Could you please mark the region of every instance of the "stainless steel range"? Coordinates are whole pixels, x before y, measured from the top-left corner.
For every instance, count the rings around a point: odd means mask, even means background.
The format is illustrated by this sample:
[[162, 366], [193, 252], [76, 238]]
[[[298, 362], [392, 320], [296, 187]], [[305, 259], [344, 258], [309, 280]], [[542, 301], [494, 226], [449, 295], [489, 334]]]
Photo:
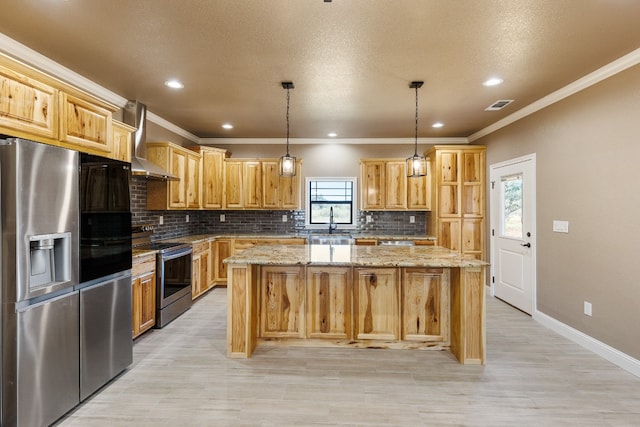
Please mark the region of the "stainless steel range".
[[153, 227], [148, 225], [133, 226], [133, 233], [134, 247], [138, 249], [158, 251], [156, 257], [156, 328], [162, 328], [190, 308], [192, 301], [192, 246], [188, 244], [172, 242], [151, 242], [153, 234]]

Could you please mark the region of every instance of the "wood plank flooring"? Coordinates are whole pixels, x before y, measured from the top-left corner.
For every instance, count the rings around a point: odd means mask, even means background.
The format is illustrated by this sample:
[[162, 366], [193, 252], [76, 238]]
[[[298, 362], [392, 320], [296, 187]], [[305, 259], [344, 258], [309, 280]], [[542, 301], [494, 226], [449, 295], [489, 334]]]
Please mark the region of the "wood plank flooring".
[[227, 359], [225, 355], [226, 311], [226, 288], [213, 290], [196, 302], [188, 312], [162, 330], [154, 330], [138, 339], [134, 346], [134, 362], [130, 369], [57, 424], [64, 427], [173, 426], [536, 426], [640, 426], [640, 379], [547, 329], [526, 315], [491, 297], [487, 301], [487, 366], [465, 366], [457, 364], [450, 352], [259, 346], [250, 360]]

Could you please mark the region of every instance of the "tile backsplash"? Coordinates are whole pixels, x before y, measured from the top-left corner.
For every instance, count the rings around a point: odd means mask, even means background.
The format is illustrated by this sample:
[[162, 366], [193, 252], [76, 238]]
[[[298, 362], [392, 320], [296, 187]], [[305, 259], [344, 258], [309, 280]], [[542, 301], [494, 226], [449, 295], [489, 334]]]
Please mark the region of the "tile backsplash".
[[[145, 224], [152, 224], [156, 227], [155, 234], [156, 239], [174, 238], [192, 234], [241, 233], [253, 234], [258, 233], [280, 235], [287, 235], [314, 232], [327, 232], [325, 228], [314, 230], [305, 229], [305, 210], [269, 211], [265, 210], [165, 211], [149, 211], [146, 207], [147, 179], [134, 176], [132, 180], [132, 225]], [[406, 235], [423, 236], [427, 234], [427, 213], [407, 211], [359, 211], [357, 229], [347, 231], [351, 234]], [[285, 214], [288, 221], [283, 222]], [[220, 220], [224, 214], [224, 223]], [[159, 224], [161, 215], [163, 224]], [[413, 215], [414, 223], [410, 222]], [[371, 221], [367, 223], [367, 216]]]

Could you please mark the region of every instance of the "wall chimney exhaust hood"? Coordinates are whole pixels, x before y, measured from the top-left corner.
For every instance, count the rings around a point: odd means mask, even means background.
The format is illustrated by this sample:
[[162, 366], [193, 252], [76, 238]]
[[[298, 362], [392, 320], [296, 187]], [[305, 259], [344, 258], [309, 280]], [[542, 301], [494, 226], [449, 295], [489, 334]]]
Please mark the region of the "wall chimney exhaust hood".
[[134, 140], [132, 145], [131, 170], [133, 175], [144, 176], [150, 179], [171, 180], [178, 180], [178, 178], [162, 168], [146, 159], [146, 117], [147, 109], [145, 105], [137, 101], [128, 101], [123, 110], [123, 121], [128, 124], [136, 128], [134, 135]]

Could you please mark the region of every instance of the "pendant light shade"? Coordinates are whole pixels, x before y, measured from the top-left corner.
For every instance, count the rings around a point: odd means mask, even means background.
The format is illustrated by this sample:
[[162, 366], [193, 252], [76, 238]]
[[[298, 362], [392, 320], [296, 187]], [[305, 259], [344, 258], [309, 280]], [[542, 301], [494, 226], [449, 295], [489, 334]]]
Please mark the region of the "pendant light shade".
[[280, 172], [280, 176], [291, 177], [296, 176], [296, 157], [291, 156], [289, 153], [289, 115], [290, 93], [290, 89], [294, 88], [293, 82], [281, 82], [282, 86], [286, 91], [286, 154], [280, 158], [280, 162], [279, 166]]
[[414, 155], [406, 159], [406, 168], [408, 177], [420, 177], [425, 176], [427, 171], [426, 160], [424, 156], [419, 156], [417, 150], [418, 126], [418, 89], [423, 85], [423, 81], [414, 81], [408, 86], [415, 89], [415, 132]]

